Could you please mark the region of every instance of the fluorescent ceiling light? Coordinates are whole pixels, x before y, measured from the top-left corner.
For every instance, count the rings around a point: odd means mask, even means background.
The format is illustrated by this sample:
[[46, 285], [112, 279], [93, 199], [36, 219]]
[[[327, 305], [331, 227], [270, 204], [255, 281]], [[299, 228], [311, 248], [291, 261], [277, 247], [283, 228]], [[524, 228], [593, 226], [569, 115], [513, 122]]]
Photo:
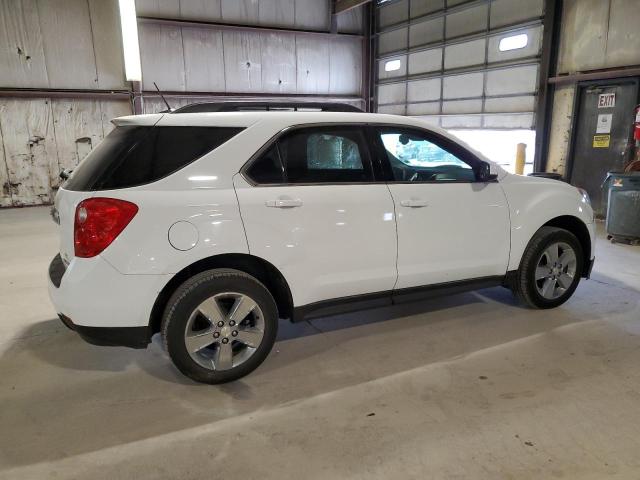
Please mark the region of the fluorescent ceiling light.
[[528, 34], [519, 34], [511, 36], [502, 38], [499, 43], [499, 51], [505, 51], [520, 49], [526, 47], [528, 43]]
[[124, 55], [125, 71], [126, 80], [131, 81], [141, 81], [142, 76], [141, 70], [137, 24], [137, 20], [135, 8], [135, 0], [119, 0], [119, 7], [123, 48]]
[[389, 72], [390, 71], [395, 71], [400, 69], [401, 65], [401, 61], [397, 59], [395, 60], [391, 60], [386, 62], [385, 65], [385, 71]]

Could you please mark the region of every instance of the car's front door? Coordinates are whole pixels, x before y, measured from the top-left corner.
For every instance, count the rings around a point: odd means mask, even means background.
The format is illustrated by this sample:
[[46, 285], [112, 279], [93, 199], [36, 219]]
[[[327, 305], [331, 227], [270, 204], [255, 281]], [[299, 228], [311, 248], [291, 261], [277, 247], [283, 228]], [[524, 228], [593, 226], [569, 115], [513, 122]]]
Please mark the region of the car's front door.
[[394, 200], [397, 217], [398, 251], [398, 289], [505, 275], [508, 263], [510, 244], [510, 228], [507, 202], [499, 182], [476, 182], [476, 173], [483, 163], [474, 155], [456, 143], [438, 134], [422, 130], [399, 127], [381, 127], [373, 129], [378, 155], [388, 180], [388, 186]]
[[284, 134], [275, 142], [265, 148], [250, 165], [234, 178], [234, 182], [251, 254], [267, 260], [280, 270], [288, 281], [295, 305], [302, 306], [326, 300], [392, 290], [396, 280], [396, 230], [393, 201], [385, 183], [374, 183], [369, 147], [364, 127], [349, 125], [295, 128]]

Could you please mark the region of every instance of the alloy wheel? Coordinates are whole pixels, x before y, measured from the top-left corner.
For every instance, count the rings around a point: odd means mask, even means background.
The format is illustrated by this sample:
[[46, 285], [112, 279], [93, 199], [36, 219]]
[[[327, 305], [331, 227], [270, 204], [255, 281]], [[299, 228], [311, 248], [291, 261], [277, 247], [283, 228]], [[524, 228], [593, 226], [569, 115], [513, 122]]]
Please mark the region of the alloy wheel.
[[554, 242], [543, 251], [537, 263], [535, 274], [535, 283], [538, 293], [544, 298], [550, 300], [556, 299], [563, 295], [572, 285], [577, 271], [577, 258], [574, 249], [566, 243], [562, 242]]
[[249, 359], [260, 345], [264, 335], [265, 325], [263, 313], [258, 304], [247, 295], [235, 292], [224, 292], [205, 299], [191, 314], [187, 322], [184, 334], [185, 347], [193, 360], [206, 369], [217, 371], [229, 370], [240, 365]]

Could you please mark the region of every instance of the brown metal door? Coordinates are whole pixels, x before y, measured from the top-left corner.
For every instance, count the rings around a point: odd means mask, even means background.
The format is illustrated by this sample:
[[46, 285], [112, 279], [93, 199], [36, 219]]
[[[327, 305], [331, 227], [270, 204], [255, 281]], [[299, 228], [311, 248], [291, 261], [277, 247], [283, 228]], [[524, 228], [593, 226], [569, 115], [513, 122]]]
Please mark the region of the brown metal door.
[[573, 146], [570, 163], [569, 178], [572, 184], [587, 190], [591, 198], [596, 215], [601, 216], [605, 215], [606, 203], [601, 186], [606, 177], [608, 171], [615, 170], [621, 171], [632, 152], [631, 145], [632, 126], [634, 119], [634, 109], [638, 99], [638, 83], [635, 79], [604, 82], [596, 85], [592, 84], [580, 87], [574, 123]]

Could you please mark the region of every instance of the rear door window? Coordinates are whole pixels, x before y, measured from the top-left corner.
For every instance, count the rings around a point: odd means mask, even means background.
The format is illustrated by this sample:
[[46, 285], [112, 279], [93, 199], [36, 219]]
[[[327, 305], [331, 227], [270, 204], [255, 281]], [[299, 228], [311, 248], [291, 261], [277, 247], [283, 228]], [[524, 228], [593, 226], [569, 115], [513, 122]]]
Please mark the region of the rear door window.
[[68, 190], [82, 191], [120, 189], [151, 183], [167, 176], [177, 171], [218, 147], [240, 132], [243, 128], [213, 127], [190, 127], [121, 126], [114, 129], [78, 166], [64, 186]]
[[363, 183], [374, 181], [365, 133], [362, 127], [350, 125], [335, 125], [337, 126], [298, 128], [285, 134], [275, 142], [247, 168], [246, 174], [254, 183], [263, 185], [272, 184]]
[[366, 140], [363, 128], [356, 126], [332, 126], [307, 128], [296, 130], [284, 136], [278, 143], [278, 147], [286, 172], [287, 182], [291, 184], [302, 183], [348, 183], [369, 182], [373, 179]]

